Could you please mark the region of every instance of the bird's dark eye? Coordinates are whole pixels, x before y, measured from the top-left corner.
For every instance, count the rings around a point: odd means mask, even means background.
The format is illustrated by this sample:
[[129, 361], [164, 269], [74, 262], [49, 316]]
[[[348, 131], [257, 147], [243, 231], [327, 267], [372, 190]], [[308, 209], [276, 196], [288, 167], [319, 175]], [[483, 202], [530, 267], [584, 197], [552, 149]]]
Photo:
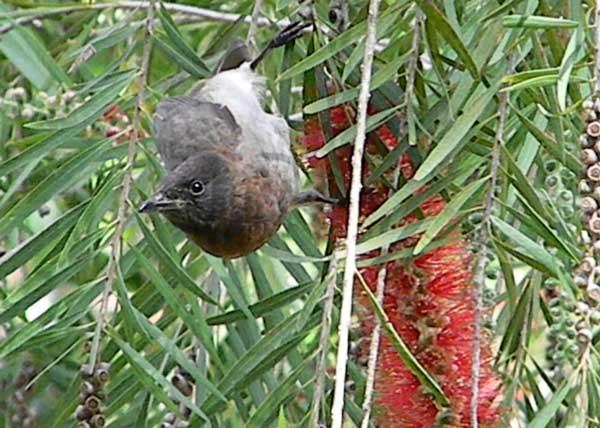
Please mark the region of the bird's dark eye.
[[195, 180], [191, 182], [190, 186], [190, 190], [192, 194], [196, 196], [200, 195], [204, 192], [205, 188], [204, 184], [200, 181], [199, 180]]

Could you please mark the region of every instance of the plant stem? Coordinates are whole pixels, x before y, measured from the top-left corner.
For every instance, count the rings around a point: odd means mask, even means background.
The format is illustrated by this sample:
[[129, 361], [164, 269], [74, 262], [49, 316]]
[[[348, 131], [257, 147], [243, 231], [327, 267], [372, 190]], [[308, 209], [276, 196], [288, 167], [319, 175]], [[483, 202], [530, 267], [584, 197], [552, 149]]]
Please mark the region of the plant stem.
[[346, 255], [343, 288], [343, 293], [339, 329], [339, 336], [334, 395], [332, 410], [332, 428], [341, 428], [343, 419], [344, 391], [348, 353], [348, 340], [352, 310], [353, 281], [356, 268], [356, 247], [358, 228], [362, 167], [362, 161], [366, 136], [366, 123], [368, 102], [370, 95], [370, 84], [374, 51], [376, 40], [376, 25], [380, 0], [370, 0], [366, 40], [363, 60], [361, 82], [357, 113], [357, 129], [352, 158], [352, 175], [350, 191], [350, 201], [346, 243]]

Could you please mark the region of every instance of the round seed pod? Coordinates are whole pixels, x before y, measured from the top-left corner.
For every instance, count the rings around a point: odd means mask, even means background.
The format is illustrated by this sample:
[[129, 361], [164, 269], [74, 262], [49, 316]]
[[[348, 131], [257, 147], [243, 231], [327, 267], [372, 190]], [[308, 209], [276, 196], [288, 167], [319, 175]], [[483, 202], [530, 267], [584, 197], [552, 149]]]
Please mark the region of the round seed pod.
[[176, 373], [175, 375], [174, 373], [172, 380], [172, 384], [185, 396], [191, 396], [193, 392], [193, 387], [185, 378], [185, 377], [178, 373]]
[[76, 410], [76, 418], [79, 420], [85, 420], [90, 418], [93, 414], [92, 410], [83, 405], [79, 405]]
[[596, 234], [600, 233], [600, 218], [596, 215], [598, 214], [594, 214], [588, 223], [588, 227], [590, 231]]
[[448, 409], [443, 409], [438, 412], [436, 417], [436, 421], [435, 426], [450, 427], [458, 426], [460, 424], [460, 420], [459, 416], [455, 414], [452, 410]]
[[34, 417], [30, 416], [23, 419], [22, 423], [22, 427], [25, 428], [35, 428], [36, 426], [36, 422]]
[[593, 144], [588, 137], [589, 136], [585, 133], [579, 136], [579, 143], [582, 148], [588, 148], [592, 146]]
[[597, 141], [597, 142], [593, 144], [593, 148], [597, 154], [600, 154], [600, 141]]
[[590, 308], [588, 304], [584, 302], [578, 302], [575, 310], [575, 314], [578, 315], [587, 316], [590, 312]]
[[582, 150], [580, 154], [580, 159], [584, 165], [589, 165], [594, 163], [598, 161], [598, 157], [596, 152], [593, 149], [587, 148], [583, 150]]
[[577, 332], [581, 331], [583, 329], [587, 328], [587, 324], [585, 320], [581, 319], [576, 323], [575, 328]]
[[84, 378], [89, 378], [93, 375], [94, 371], [90, 365], [88, 364], [82, 364], [80, 370], [81, 373]]
[[77, 426], [77, 428], [92, 428], [90, 424], [86, 421], [80, 421]]
[[596, 199], [596, 201], [600, 202], [600, 186], [597, 186], [593, 188], [591, 196], [595, 199]]
[[101, 385], [105, 384], [110, 378], [110, 364], [103, 362], [102, 362], [98, 364], [96, 369], [94, 373], [94, 380], [100, 384]]
[[586, 291], [588, 298], [595, 303], [596, 303], [600, 302], [600, 286], [597, 284], [591, 284], [587, 287]]
[[163, 417], [163, 421], [169, 423], [169, 424], [175, 422], [176, 418], [175, 414], [170, 412], [164, 415], [166, 416]]
[[600, 122], [596, 121], [596, 114], [592, 113], [594, 117], [593, 116], [593, 121], [588, 124], [586, 128], [586, 132], [588, 136], [595, 138], [599, 136], [600, 136]]
[[81, 393], [86, 395], [86, 397], [89, 395], [93, 394], [95, 392], [96, 388], [92, 383], [88, 381], [84, 381], [81, 386], [80, 389]]
[[582, 344], [586, 344], [589, 343], [592, 337], [592, 333], [590, 329], [586, 328], [584, 328], [578, 332], [577, 337], [578, 342]]
[[597, 115], [595, 111], [591, 110], [586, 113], [586, 121], [591, 122], [595, 121], [597, 119]]
[[596, 200], [592, 197], [588, 196], [583, 198], [579, 201], [579, 205], [583, 213], [591, 213], [597, 210], [598, 208], [598, 204]]
[[90, 395], [85, 401], [84, 405], [88, 408], [94, 412], [97, 412], [100, 407], [101, 403], [101, 400], [97, 397], [93, 395]]
[[177, 428], [188, 428], [189, 426], [189, 421], [179, 420], [175, 423], [174, 427]]
[[92, 417], [90, 421], [93, 428], [101, 428], [105, 426], [106, 422], [106, 420], [104, 416], [100, 414], [97, 414]]
[[585, 110], [593, 110], [594, 108], [594, 102], [591, 100], [585, 100], [582, 104], [582, 108]]
[[596, 266], [596, 262], [593, 256], [586, 256], [582, 261], [581, 265], [580, 266], [581, 271], [586, 273], [590, 273], [594, 270]]
[[578, 192], [584, 194], [586, 194], [592, 192], [592, 186], [584, 179], [582, 180], [580, 180], [578, 184]]
[[590, 180], [596, 182], [600, 181], [600, 165], [596, 163], [591, 165], [587, 168], [586, 175]]

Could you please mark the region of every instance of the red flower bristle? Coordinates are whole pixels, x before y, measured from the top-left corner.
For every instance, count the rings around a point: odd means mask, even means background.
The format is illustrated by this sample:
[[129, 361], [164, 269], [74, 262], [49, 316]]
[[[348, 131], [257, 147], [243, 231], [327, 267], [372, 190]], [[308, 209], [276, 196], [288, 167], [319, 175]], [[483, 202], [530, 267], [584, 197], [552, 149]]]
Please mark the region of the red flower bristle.
[[[393, 326], [422, 365], [436, 377], [451, 403], [450, 412], [442, 412], [417, 379], [403, 363], [387, 336], [381, 335], [373, 408], [373, 417], [378, 428], [425, 428], [439, 426], [466, 428], [470, 426], [469, 410], [471, 397], [471, 378], [474, 308], [471, 257], [465, 241], [456, 233], [454, 242], [434, 249], [408, 262], [395, 261], [387, 263], [386, 287], [383, 306]], [[479, 421], [481, 427], [495, 426], [499, 419], [500, 382], [491, 365], [491, 354], [488, 337], [482, 337], [481, 350], [482, 362], [480, 372]], [[387, 187], [378, 184], [363, 187], [361, 194], [360, 216], [368, 216], [384, 203], [388, 197]], [[310, 152], [322, 148], [326, 141], [316, 116], [305, 121], [305, 134], [300, 140]], [[350, 107], [338, 106], [329, 111], [330, 125], [334, 136], [348, 128], [354, 116]], [[374, 321], [367, 298], [356, 285], [357, 301], [362, 308], [356, 311], [361, 319], [361, 331], [365, 337], [370, 338]], [[348, 215], [347, 207], [336, 207], [328, 212], [332, 234], [337, 238], [345, 238]], [[351, 173], [351, 147], [347, 146], [334, 151], [348, 189]], [[425, 216], [436, 216], [447, 203], [439, 196], [434, 196], [423, 203], [420, 208]], [[373, 132], [390, 150], [399, 143], [388, 126], [382, 125]], [[360, 272], [371, 289], [375, 291], [380, 266], [361, 268]], [[325, 176], [331, 176], [332, 170], [328, 159], [309, 159], [309, 167], [325, 170]], [[408, 179], [414, 174], [414, 168], [406, 154], [399, 162], [400, 172]], [[393, 249], [413, 247], [419, 237], [413, 237], [392, 245]], [[416, 215], [412, 214], [402, 219], [399, 225], [417, 221]], [[368, 353], [368, 340], [359, 352], [364, 358]], [[366, 166], [362, 172], [364, 180], [371, 172]], [[367, 139], [367, 150], [371, 153], [372, 142]], [[374, 252], [360, 257], [372, 257], [379, 254]]]

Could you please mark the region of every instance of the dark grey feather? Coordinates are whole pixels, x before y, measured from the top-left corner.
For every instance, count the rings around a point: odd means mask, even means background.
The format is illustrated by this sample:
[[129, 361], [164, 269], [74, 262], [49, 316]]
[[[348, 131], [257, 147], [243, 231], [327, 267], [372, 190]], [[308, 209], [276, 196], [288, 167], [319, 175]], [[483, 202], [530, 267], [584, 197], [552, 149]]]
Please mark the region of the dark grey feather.
[[239, 144], [241, 136], [241, 130], [234, 117], [226, 106], [200, 100], [187, 96], [179, 96], [164, 98], [158, 105], [154, 119], [157, 148], [168, 171], [172, 171], [180, 164], [191, 156], [207, 150], [220, 148], [233, 149]]
[[251, 57], [249, 49], [245, 42], [239, 39], [235, 39], [231, 44], [229, 48], [221, 60], [217, 68], [217, 73], [228, 70], [237, 68], [245, 62], [251, 61]]

